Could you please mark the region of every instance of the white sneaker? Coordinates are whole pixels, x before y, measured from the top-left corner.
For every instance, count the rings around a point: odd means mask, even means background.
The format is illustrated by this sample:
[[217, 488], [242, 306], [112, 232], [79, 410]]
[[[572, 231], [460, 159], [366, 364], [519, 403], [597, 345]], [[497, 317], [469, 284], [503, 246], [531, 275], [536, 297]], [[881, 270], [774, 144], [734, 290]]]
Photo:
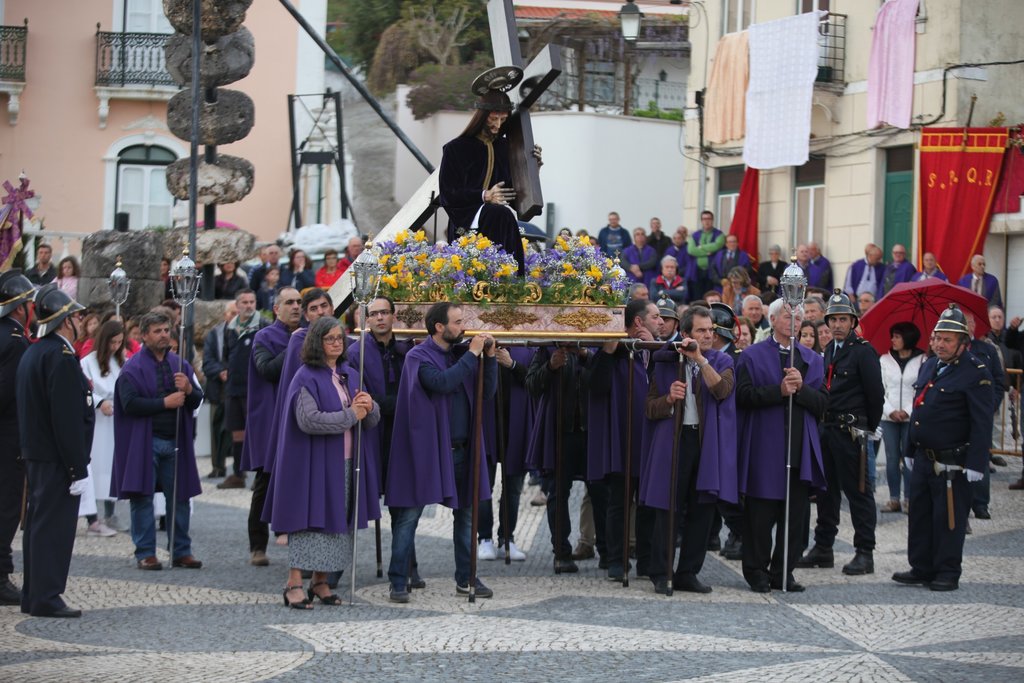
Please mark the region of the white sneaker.
[[[512, 561], [526, 561], [526, 554], [517, 547], [514, 542], [510, 541], [509, 544], [509, 556]], [[500, 555], [504, 558], [504, 543], [499, 546], [501, 551]]]
[[97, 521], [90, 525], [87, 530], [87, 536], [108, 537], [114, 536], [118, 533], [104, 524], [104, 523]]
[[492, 540], [484, 540], [479, 542], [478, 551], [478, 555], [477, 553], [478, 560], [495, 560], [497, 556], [494, 544]]

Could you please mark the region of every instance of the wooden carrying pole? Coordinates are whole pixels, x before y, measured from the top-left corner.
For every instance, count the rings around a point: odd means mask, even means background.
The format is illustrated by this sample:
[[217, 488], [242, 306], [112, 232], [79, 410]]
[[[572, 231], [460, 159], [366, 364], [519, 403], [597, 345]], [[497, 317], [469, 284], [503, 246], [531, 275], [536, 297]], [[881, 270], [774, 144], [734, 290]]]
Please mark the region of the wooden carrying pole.
[[476, 597], [475, 593], [477, 568], [476, 538], [478, 533], [478, 522], [480, 491], [479, 483], [481, 463], [482, 438], [483, 398], [485, 358], [483, 352], [478, 359], [478, 369], [476, 381], [474, 408], [474, 418], [472, 456], [473, 460], [471, 469], [472, 483], [472, 496], [470, 558], [469, 592], [468, 602], [474, 603]]

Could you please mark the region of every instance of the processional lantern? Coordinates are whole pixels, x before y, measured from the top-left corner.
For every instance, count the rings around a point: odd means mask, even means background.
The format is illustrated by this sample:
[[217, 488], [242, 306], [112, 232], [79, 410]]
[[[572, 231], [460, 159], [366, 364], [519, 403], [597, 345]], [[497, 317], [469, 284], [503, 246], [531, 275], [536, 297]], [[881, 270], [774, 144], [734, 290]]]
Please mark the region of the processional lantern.
[[131, 281], [123, 267], [121, 257], [118, 255], [115, 268], [111, 273], [108, 279], [108, 287], [112, 301], [115, 305], [115, 315], [120, 321], [120, 308], [127, 300], [130, 289]]
[[808, 281], [803, 269], [798, 265], [794, 256], [780, 279], [780, 284], [784, 301], [793, 309], [802, 304], [805, 298]]
[[359, 305], [364, 307], [368, 305], [376, 295], [380, 284], [381, 270], [379, 259], [369, 242], [349, 269], [352, 273], [353, 281], [353, 298]]
[[189, 255], [189, 250], [187, 246], [182, 250], [182, 258], [175, 263], [170, 273], [170, 280], [173, 298], [183, 309], [193, 304], [197, 295], [201, 278], [201, 273]]

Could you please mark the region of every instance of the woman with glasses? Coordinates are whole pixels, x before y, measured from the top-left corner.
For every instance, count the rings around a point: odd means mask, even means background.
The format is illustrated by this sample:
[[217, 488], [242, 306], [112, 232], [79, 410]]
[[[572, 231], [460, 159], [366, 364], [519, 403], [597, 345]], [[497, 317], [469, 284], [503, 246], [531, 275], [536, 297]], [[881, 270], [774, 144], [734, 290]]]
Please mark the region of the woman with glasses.
[[[358, 390], [358, 377], [339, 362], [345, 351], [345, 337], [337, 319], [325, 315], [312, 323], [302, 347], [302, 364], [287, 389], [279, 437], [279, 447], [262, 516], [276, 533], [288, 533], [290, 574], [283, 593], [285, 605], [295, 609], [311, 609], [315, 598], [325, 605], [341, 605], [341, 600], [328, 586], [328, 574], [342, 571], [350, 561], [354, 527], [349, 515], [349, 499], [353, 494], [357, 426], [361, 421], [365, 429], [376, 427], [381, 411], [369, 394]], [[364, 440], [358, 484], [360, 488], [357, 528], [365, 528], [368, 521], [379, 518], [379, 486], [376, 463], [368, 461], [368, 440]], [[309, 590], [303, 591], [302, 570], [313, 571]]]

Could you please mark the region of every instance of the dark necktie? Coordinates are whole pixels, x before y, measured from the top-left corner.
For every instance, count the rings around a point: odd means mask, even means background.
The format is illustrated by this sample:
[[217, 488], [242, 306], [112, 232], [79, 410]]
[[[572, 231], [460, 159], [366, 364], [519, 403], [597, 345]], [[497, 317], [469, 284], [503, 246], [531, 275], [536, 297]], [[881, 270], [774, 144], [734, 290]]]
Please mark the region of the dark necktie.
[[949, 365], [942, 361], [937, 362], [936, 377], [940, 377], [948, 369]]

